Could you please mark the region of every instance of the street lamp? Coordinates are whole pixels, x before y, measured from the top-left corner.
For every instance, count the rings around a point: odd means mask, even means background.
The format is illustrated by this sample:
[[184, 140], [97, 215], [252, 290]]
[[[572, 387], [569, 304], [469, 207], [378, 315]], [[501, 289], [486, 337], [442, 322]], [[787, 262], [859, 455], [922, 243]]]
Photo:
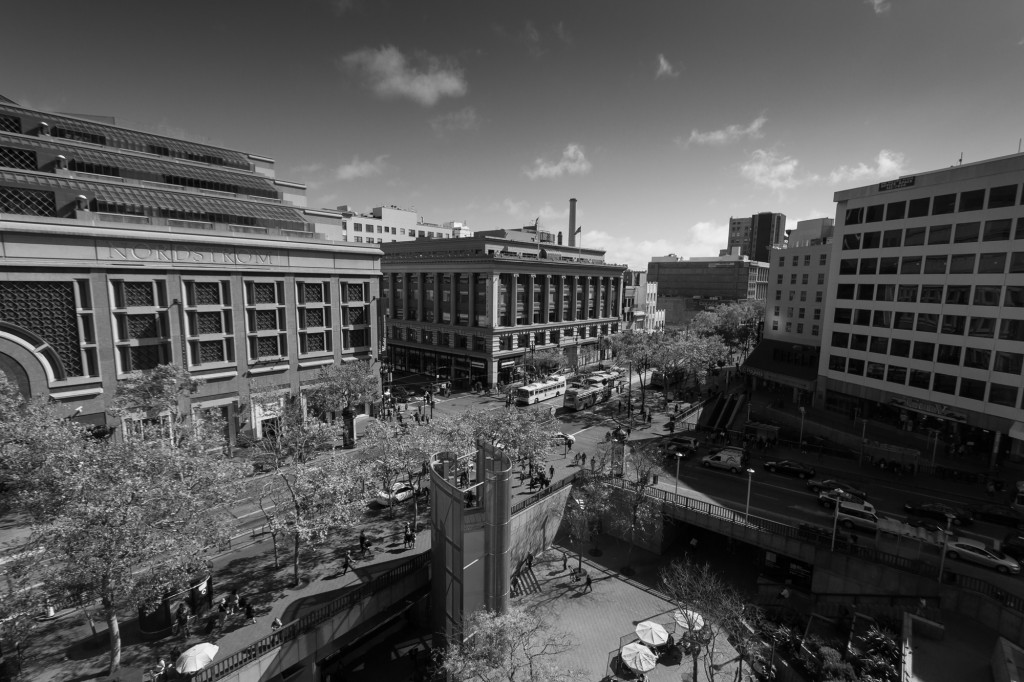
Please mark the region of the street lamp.
[[752, 477], [755, 472], [753, 468], [747, 468], [746, 471], [748, 475], [748, 481], [746, 502], [745, 517], [745, 523], [749, 523], [749, 515], [751, 494], [752, 482]]
[[801, 414], [800, 431], [799, 445], [802, 449], [803, 446], [804, 420], [806, 409], [804, 406], [799, 406], [800, 416]]
[[947, 550], [948, 537], [951, 531], [951, 525], [955, 515], [946, 513], [947, 523], [945, 530], [943, 531], [943, 538], [938, 578], [941, 583], [944, 571], [944, 566]]
[[836, 496], [835, 501], [835, 508], [833, 528], [831, 547], [831, 551], [834, 552], [838, 522], [838, 516], [844, 493], [842, 489], [837, 488], [833, 491]]
[[[683, 453], [676, 451], [676, 464], [675, 487], [675, 493], [676, 499], [678, 496], [679, 472], [680, 462], [683, 457]], [[675, 501], [678, 503], [678, 500]]]

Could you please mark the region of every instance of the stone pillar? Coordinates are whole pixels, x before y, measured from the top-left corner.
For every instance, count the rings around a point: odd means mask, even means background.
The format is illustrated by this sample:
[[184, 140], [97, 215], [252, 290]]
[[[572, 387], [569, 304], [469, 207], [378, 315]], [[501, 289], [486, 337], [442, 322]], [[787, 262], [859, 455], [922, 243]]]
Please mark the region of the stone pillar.
[[578, 276], [572, 275], [566, 278], [568, 286], [570, 287], [570, 304], [569, 319], [574, 321], [578, 318], [576, 313], [578, 304], [577, 297], [577, 290]]
[[526, 323], [532, 325], [534, 322], [535, 305], [534, 296], [534, 291], [536, 283], [535, 279], [535, 275], [531, 274], [526, 277]]
[[419, 296], [417, 304], [417, 317], [418, 321], [423, 322], [424, 318], [426, 293], [425, 288], [425, 273], [416, 273], [415, 275], [417, 282], [417, 289], [419, 293]]
[[468, 280], [467, 284], [468, 290], [467, 310], [468, 314], [468, 327], [476, 327], [475, 294], [475, 282], [477, 277], [476, 273], [470, 272], [466, 274]]
[[541, 322], [545, 324], [549, 323], [551, 320], [550, 299], [551, 283], [551, 275], [543, 275], [541, 290]]
[[456, 326], [458, 322], [457, 312], [458, 308], [458, 272], [449, 272], [451, 289], [450, 294], [449, 309], [452, 326]]
[[499, 304], [498, 298], [500, 290], [500, 273], [491, 273], [489, 276], [489, 284], [486, 296], [487, 316], [490, 321], [490, 325], [493, 330], [499, 328], [499, 320], [498, 316]]
[[442, 273], [436, 270], [433, 274], [433, 292], [434, 294], [432, 303], [433, 311], [433, 320], [435, 324], [440, 323], [441, 320], [440, 309], [442, 278]]

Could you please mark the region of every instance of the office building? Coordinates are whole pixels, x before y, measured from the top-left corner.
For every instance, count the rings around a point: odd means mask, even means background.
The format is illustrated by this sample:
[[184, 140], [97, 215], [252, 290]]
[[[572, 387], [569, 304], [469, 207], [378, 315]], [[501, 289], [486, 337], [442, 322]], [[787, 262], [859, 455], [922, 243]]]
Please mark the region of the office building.
[[767, 293], [769, 262], [756, 262], [737, 254], [715, 257], [697, 257], [686, 259], [671, 254], [660, 257], [653, 257], [647, 268], [647, 278], [658, 285], [657, 308], [664, 311], [666, 328], [683, 328], [701, 311], [725, 303], [748, 299], [764, 301]]
[[810, 403], [814, 392], [820, 355], [821, 333], [826, 307], [827, 277], [833, 242], [834, 222], [830, 217], [799, 222], [784, 246], [773, 248], [766, 301], [763, 339], [744, 364], [744, 371], [753, 378], [753, 386], [758, 389], [762, 384], [792, 390], [792, 400], [797, 403]]
[[[441, 224], [425, 222], [413, 211], [400, 208], [394, 205], [377, 207], [368, 212], [359, 212], [346, 204], [334, 210], [320, 209], [314, 215], [320, 219], [317, 229], [326, 239], [337, 241], [347, 241], [355, 243], [376, 244], [400, 241], [412, 241], [416, 239], [448, 239], [458, 237], [472, 236], [472, 232], [465, 223], [452, 221]], [[314, 212], [307, 211], [307, 216]]]
[[733, 254], [747, 256], [753, 261], [767, 262], [772, 248], [782, 247], [786, 240], [786, 216], [780, 213], [762, 212], [747, 218], [736, 218], [730, 217], [727, 248], [719, 253], [723, 256]]
[[218, 411], [225, 419], [230, 444], [243, 432], [260, 435], [263, 422], [277, 415], [257, 412], [247, 397], [252, 386], [270, 387], [285, 396], [298, 394], [323, 365], [371, 357], [377, 345], [376, 314], [381, 252], [372, 246], [328, 240], [320, 230], [336, 219], [305, 207], [305, 187], [274, 178], [273, 159], [116, 126], [112, 120], [41, 112], [3, 99], [0, 103], [0, 370], [27, 395], [50, 395], [89, 424], [118, 426], [107, 413], [120, 378], [131, 372], [173, 362], [204, 381], [191, 406]]
[[984, 464], [996, 464], [1000, 457], [1024, 455], [1024, 410], [1021, 375], [1024, 368], [1024, 211], [1021, 188], [1024, 183], [1024, 155], [1015, 155], [960, 165], [836, 193], [835, 248], [827, 276], [828, 290], [817, 396], [818, 403], [852, 417], [867, 416], [932, 436], [935, 449], [963, 443], [965, 454]]
[[627, 330], [631, 329], [650, 333], [663, 329], [665, 325], [664, 311], [658, 310], [657, 306], [658, 294], [657, 283], [649, 280], [646, 271], [639, 271], [627, 270], [625, 274], [625, 293], [623, 313], [623, 329]]
[[566, 354], [571, 364], [592, 365], [608, 354], [601, 339], [620, 331], [625, 266], [604, 262], [604, 251], [559, 245], [561, 238], [548, 239], [528, 229], [477, 232], [473, 237], [444, 240], [384, 243], [383, 294], [389, 302], [385, 314], [387, 360], [397, 376], [418, 377], [425, 383], [437, 379], [453, 380], [460, 386], [507, 384], [521, 380], [526, 354], [556, 348]]

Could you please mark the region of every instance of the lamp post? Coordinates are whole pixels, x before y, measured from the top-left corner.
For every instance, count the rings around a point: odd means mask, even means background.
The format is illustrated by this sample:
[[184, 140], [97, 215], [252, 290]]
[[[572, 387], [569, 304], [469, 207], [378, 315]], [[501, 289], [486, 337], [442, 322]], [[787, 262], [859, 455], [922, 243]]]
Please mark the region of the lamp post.
[[530, 370], [532, 374], [536, 375], [535, 354], [535, 348], [536, 342], [533, 334], [531, 332], [529, 350], [530, 348]]
[[680, 466], [680, 462], [683, 457], [683, 453], [676, 451], [676, 464], [675, 487], [675, 496], [678, 497], [679, 472]]
[[800, 429], [800, 435], [798, 445], [802, 448], [803, 446], [804, 420], [806, 409], [804, 406], [799, 406], [800, 416], [801, 414]]
[[946, 527], [943, 531], [943, 537], [938, 578], [941, 583], [944, 573], [944, 566], [947, 550], [948, 537], [951, 531], [951, 525], [954, 518], [953, 514], [947, 514], [947, 523]]
[[834, 519], [831, 546], [831, 551], [834, 552], [838, 522], [838, 515], [844, 492], [842, 489], [836, 488], [834, 492], [836, 496], [834, 512]]
[[749, 523], [749, 515], [751, 494], [752, 482], [752, 477], [755, 472], [753, 468], [747, 468], [746, 472], [748, 475], [748, 481], [746, 502], [745, 515], [745, 523]]

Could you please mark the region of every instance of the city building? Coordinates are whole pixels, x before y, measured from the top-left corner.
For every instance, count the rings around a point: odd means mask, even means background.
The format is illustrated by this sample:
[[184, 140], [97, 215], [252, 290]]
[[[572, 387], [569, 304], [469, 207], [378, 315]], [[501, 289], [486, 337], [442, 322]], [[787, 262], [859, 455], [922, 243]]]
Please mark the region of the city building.
[[701, 311], [725, 303], [748, 299], [764, 301], [767, 293], [769, 263], [753, 261], [746, 257], [735, 253], [729, 256], [682, 258], [672, 254], [653, 258], [648, 265], [647, 280], [658, 285], [657, 308], [664, 311], [666, 328], [683, 328]]
[[727, 248], [719, 254], [723, 256], [736, 253], [750, 258], [755, 261], [767, 262], [772, 248], [784, 246], [786, 238], [786, 216], [780, 213], [762, 212], [747, 218], [736, 218], [730, 217]]
[[816, 400], [820, 405], [847, 415], [887, 421], [908, 430], [932, 435], [933, 449], [963, 446], [963, 455], [994, 465], [1003, 456], [1019, 457], [1024, 451], [1024, 416], [1021, 375], [1024, 368], [1024, 210], [1021, 187], [1024, 182], [1024, 155], [1019, 154], [903, 177], [897, 180], [836, 192], [836, 247], [827, 274], [828, 290]]
[[605, 263], [603, 251], [560, 244], [560, 236], [550, 239], [528, 229], [479, 231], [472, 237], [438, 241], [394, 242], [381, 245], [384, 252], [382, 292], [389, 302], [385, 313], [387, 360], [395, 373], [423, 381], [452, 380], [461, 386], [508, 384], [521, 380], [526, 354], [549, 349], [561, 349], [572, 364], [594, 364], [608, 354], [601, 339], [620, 331], [625, 266]]
[[649, 280], [646, 271], [639, 271], [627, 270], [625, 274], [625, 292], [623, 314], [623, 329], [627, 330], [632, 329], [650, 333], [665, 328], [665, 312], [657, 309], [658, 291], [657, 283]]
[[260, 437], [263, 423], [277, 415], [258, 412], [247, 398], [254, 385], [280, 391], [282, 399], [299, 393], [324, 365], [371, 357], [377, 345], [376, 313], [381, 253], [375, 246], [327, 240], [321, 230], [332, 226], [333, 217], [305, 208], [305, 186], [274, 178], [273, 159], [120, 127], [110, 119], [64, 115], [23, 107], [5, 99], [0, 102], [0, 370], [27, 395], [50, 395], [87, 424], [119, 426], [107, 412], [119, 379], [131, 372], [173, 362], [205, 382], [193, 398], [192, 407], [218, 411], [226, 419], [228, 439], [233, 445], [242, 431]]
[[744, 371], [753, 378], [753, 385], [756, 389], [763, 383], [769, 386], [792, 389], [794, 403], [810, 402], [814, 392], [821, 345], [821, 331], [826, 307], [827, 277], [833, 241], [834, 221], [830, 217], [799, 222], [784, 246], [773, 248], [766, 301], [763, 339], [744, 364]]
[[423, 221], [415, 212], [394, 206], [375, 207], [368, 213], [361, 213], [345, 204], [335, 210], [325, 209], [306, 213], [320, 219], [317, 229], [325, 238], [336, 241], [347, 241], [357, 243], [373, 244], [420, 239], [447, 239], [459, 237], [472, 236], [472, 232], [464, 222], [447, 222], [440, 225]]

